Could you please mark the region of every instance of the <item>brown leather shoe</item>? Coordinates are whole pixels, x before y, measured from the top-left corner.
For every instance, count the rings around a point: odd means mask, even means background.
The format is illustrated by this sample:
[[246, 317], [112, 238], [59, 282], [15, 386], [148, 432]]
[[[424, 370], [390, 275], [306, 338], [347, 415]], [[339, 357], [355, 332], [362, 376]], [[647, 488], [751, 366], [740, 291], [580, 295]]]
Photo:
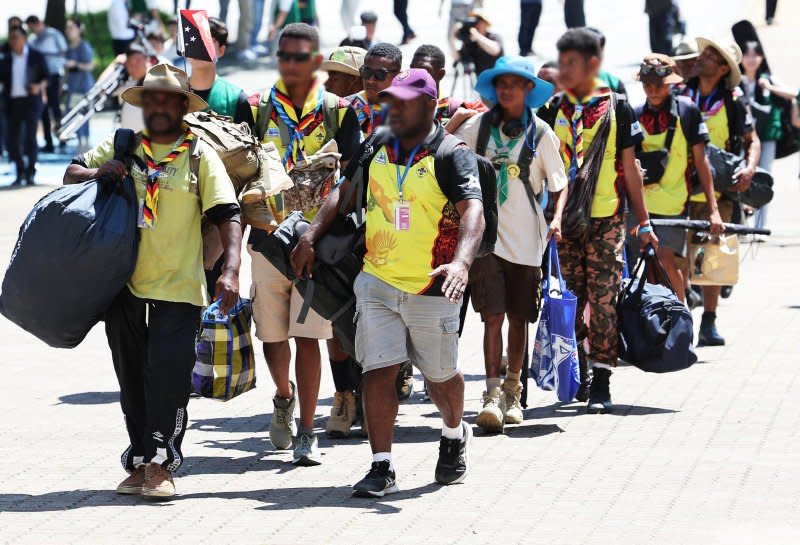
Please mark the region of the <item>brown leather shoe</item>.
[[145, 479], [145, 466], [139, 466], [123, 481], [118, 486], [116, 490], [117, 494], [134, 495], [141, 494]]
[[148, 463], [146, 469], [144, 483], [142, 489], [142, 495], [146, 497], [161, 498], [165, 498], [174, 496], [176, 492], [172, 474], [157, 463]]

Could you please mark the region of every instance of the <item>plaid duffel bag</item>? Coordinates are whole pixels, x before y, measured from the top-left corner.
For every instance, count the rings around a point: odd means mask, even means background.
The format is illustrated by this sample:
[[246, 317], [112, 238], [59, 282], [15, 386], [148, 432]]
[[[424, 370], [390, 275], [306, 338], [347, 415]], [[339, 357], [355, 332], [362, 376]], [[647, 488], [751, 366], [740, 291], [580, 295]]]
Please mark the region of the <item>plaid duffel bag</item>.
[[250, 299], [240, 299], [227, 316], [223, 315], [219, 307], [220, 301], [215, 301], [204, 311], [196, 345], [196, 362], [192, 374], [192, 386], [193, 392], [207, 398], [227, 401], [255, 387], [255, 363], [253, 346], [250, 333], [252, 314], [252, 308]]

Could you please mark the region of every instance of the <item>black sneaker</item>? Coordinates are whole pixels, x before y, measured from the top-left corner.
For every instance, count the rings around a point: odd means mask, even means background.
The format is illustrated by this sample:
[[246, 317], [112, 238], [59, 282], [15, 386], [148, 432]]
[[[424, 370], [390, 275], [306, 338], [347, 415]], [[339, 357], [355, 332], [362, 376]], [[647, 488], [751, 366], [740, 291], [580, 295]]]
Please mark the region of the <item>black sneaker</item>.
[[396, 484], [396, 476], [395, 471], [391, 470], [389, 461], [383, 461], [381, 462], [373, 462], [370, 470], [363, 479], [354, 485], [352, 495], [356, 497], [369, 498], [379, 498], [385, 495], [398, 492], [399, 490]]
[[594, 368], [590, 390], [587, 411], [590, 414], [601, 414], [611, 412], [613, 408], [610, 392], [610, 381], [611, 371], [604, 368]]
[[464, 429], [464, 434], [462, 440], [455, 440], [442, 437], [440, 441], [439, 456], [435, 472], [435, 479], [437, 483], [445, 485], [455, 484], [463, 482], [466, 477], [468, 469], [468, 445], [472, 438], [472, 429], [467, 423], [461, 422]]

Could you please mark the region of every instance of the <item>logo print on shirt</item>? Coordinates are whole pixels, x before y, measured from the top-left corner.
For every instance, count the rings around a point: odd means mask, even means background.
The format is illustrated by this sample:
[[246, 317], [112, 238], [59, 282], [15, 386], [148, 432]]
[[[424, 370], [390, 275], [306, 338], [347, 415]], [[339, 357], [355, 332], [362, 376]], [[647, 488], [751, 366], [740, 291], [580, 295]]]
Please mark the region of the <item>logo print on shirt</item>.
[[425, 167], [421, 167], [417, 169], [417, 173], [418, 177], [422, 178], [423, 177], [427, 174], [428, 171], [427, 170]]
[[703, 122], [699, 124], [698, 129], [698, 134], [701, 135], [705, 135], [709, 134], [709, 130], [706, 123], [704, 122]]
[[387, 162], [387, 157], [385, 152], [381, 151], [376, 157], [375, 159], [375, 163], [379, 165], [385, 165]]
[[642, 130], [639, 122], [637, 121], [636, 121], [631, 124], [631, 136], [635, 136], [642, 133]]
[[266, 132], [266, 136], [269, 137], [278, 137], [280, 136], [280, 132], [279, 128], [275, 127], [277, 128], [268, 128]]
[[567, 120], [563, 118], [559, 118], [557, 121], [557, 125], [560, 126], [566, 127], [567, 125]]

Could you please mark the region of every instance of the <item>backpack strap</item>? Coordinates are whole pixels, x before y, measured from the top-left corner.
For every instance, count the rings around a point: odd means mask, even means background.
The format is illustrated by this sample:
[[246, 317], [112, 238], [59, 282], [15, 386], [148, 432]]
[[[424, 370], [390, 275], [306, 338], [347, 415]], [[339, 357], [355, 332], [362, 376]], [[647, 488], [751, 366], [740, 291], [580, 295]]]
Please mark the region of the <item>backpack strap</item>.
[[350, 180], [350, 184], [347, 192], [340, 201], [339, 214], [345, 214], [347, 205], [355, 195], [356, 200], [353, 208], [353, 212], [357, 218], [357, 225], [361, 225], [364, 219], [362, 212], [365, 189], [364, 177], [374, 157], [380, 148], [387, 144], [391, 138], [391, 130], [387, 127], [378, 127], [363, 143], [361, 148], [362, 152], [358, 160], [358, 166]]
[[491, 129], [491, 110], [482, 114], [481, 115], [475, 151], [476, 155], [485, 156], [487, 150]]
[[[670, 116], [664, 145], [664, 149], [668, 152], [670, 151], [674, 138], [678, 121], [680, 115], [677, 97], [671, 97]], [[640, 119], [643, 113], [645, 104], [637, 107], [634, 110], [636, 116], [636, 120]], [[638, 153], [643, 152], [642, 141], [638, 141], [635, 146], [636, 152]]]
[[[257, 139], [261, 142], [265, 136], [274, 109], [270, 97], [270, 93], [262, 94], [258, 108], [255, 130]], [[285, 149], [289, 144], [290, 140], [289, 129], [279, 117], [277, 124], [280, 135], [281, 147]]]
[[323, 124], [326, 134], [326, 139], [329, 140], [333, 139], [338, 132], [339, 126], [339, 97], [327, 91], [324, 96], [324, 102], [322, 107], [323, 119]]
[[545, 108], [540, 108], [535, 114], [552, 128], [554, 128], [556, 119], [562, 103], [564, 99], [564, 93], [560, 92], [550, 98]]
[[530, 179], [530, 168], [532, 161], [536, 156], [536, 151], [541, 140], [547, 129], [547, 124], [542, 120], [533, 115], [534, 123], [530, 125], [526, 132], [534, 130], [534, 135], [533, 148], [527, 144], [528, 138], [527, 133], [521, 150], [517, 160], [517, 165], [520, 169], [520, 178], [526, 187], [526, 191], [530, 190], [532, 193], [532, 187]]

